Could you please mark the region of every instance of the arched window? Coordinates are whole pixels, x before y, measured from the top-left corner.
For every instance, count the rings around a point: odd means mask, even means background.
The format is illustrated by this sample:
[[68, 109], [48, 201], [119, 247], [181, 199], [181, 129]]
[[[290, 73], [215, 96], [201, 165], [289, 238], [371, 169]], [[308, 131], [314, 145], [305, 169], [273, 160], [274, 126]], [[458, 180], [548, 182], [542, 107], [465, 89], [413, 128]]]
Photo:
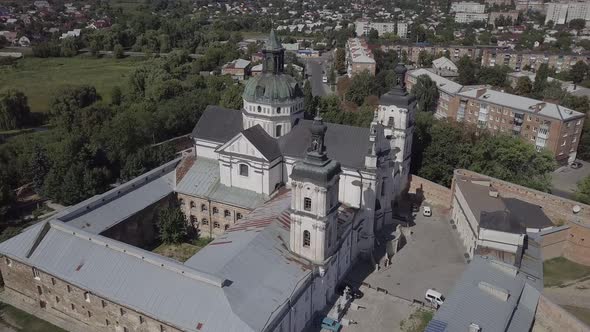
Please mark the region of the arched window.
[[224, 210], [224, 217], [226, 217], [226, 218], [231, 216], [231, 212], [228, 210]]
[[311, 211], [311, 198], [305, 197], [304, 200], [304, 210], [307, 211]]
[[195, 202], [193, 201], [191, 201], [190, 204], [190, 208], [195, 208], [196, 206]]
[[227, 224], [224, 226], [224, 230], [228, 230], [229, 228], [229, 224]]
[[281, 112], [281, 107], [277, 107], [276, 112], [278, 114], [282, 113]]
[[305, 247], [309, 247], [310, 245], [311, 239], [310, 232], [306, 230], [303, 233], [303, 246]]
[[213, 207], [213, 214], [218, 214], [218, 208], [217, 207]]
[[277, 125], [275, 131], [275, 135], [276, 137], [280, 137], [282, 133], [282, 125]]
[[202, 220], [202, 224], [204, 225], [208, 225], [209, 223], [207, 218], [203, 218]]
[[260, 113], [262, 110], [261, 106], [258, 106], [257, 109], [258, 112]]
[[244, 164], [240, 164], [239, 167], [239, 173], [241, 176], [245, 176], [247, 177], [249, 172], [249, 168], [248, 165]]
[[202, 204], [201, 207], [201, 211], [207, 211], [207, 206], [204, 204]]
[[243, 218], [242, 214], [241, 213], [237, 213], [236, 215], [236, 219], [239, 220]]

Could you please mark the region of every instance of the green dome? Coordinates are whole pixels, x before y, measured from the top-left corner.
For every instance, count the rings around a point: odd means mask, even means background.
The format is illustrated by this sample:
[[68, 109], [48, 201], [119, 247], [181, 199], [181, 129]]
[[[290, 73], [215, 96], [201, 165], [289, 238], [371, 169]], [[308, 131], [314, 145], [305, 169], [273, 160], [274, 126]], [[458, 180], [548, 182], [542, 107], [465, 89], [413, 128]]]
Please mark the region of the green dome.
[[294, 78], [288, 75], [284, 74], [263, 73], [251, 78], [247, 82], [243, 93], [243, 97], [247, 102], [264, 103], [283, 102], [293, 100], [293, 99], [303, 97], [302, 89]]

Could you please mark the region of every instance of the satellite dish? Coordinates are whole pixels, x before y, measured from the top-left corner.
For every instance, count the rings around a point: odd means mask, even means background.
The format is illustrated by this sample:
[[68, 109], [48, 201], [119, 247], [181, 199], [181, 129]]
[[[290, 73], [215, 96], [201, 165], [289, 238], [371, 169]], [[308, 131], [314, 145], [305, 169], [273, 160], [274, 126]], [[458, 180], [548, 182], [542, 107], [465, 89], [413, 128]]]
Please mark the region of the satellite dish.
[[580, 212], [581, 211], [581, 207], [578, 205], [574, 205], [572, 209], [574, 214], [576, 214]]

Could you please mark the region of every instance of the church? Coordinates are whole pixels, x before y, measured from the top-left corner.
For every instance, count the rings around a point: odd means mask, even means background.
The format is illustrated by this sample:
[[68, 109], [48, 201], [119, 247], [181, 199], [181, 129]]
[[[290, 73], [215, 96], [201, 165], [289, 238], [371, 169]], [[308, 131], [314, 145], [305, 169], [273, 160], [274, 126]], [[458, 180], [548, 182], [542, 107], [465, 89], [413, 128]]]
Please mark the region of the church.
[[[406, 67], [396, 66], [397, 86], [382, 96], [369, 129], [324, 122], [319, 111], [313, 119], [304, 119], [304, 102], [301, 83], [284, 73], [284, 49], [273, 31], [263, 51], [262, 73], [246, 82], [241, 111], [209, 105], [191, 134], [194, 144], [192, 153], [161, 166], [105, 193], [88, 199], [28, 228], [20, 234], [0, 244], [0, 269], [6, 293], [17, 306], [38, 311], [80, 327], [80, 331], [304, 331], [335, 298], [335, 288], [358, 259], [374, 260], [375, 235], [392, 218], [396, 200], [407, 186], [415, 112], [415, 100], [405, 89]], [[202, 236], [210, 236], [215, 239], [185, 262], [175, 261], [147, 250], [147, 244], [157, 236], [153, 220], [158, 208], [179, 204], [191, 226]]]

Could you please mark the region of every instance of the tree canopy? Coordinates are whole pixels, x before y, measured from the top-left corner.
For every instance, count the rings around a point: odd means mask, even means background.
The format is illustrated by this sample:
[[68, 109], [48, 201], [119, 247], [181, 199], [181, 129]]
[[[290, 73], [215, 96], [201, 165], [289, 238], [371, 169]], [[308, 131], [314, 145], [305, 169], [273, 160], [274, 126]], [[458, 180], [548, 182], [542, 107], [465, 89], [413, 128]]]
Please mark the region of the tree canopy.
[[172, 207], [167, 207], [160, 210], [157, 217], [157, 222], [160, 240], [165, 243], [174, 244], [181, 243], [186, 237], [188, 233], [187, 221], [185, 216], [179, 206], [170, 206]]
[[417, 79], [416, 84], [412, 87], [411, 94], [416, 96], [417, 102], [417, 108], [419, 111], [432, 112], [436, 111], [436, 106], [438, 101], [439, 95], [438, 89], [435, 82], [427, 75], [420, 75]]
[[8, 89], [7, 91], [0, 93], [0, 130], [9, 130], [21, 128], [29, 121], [30, 113], [27, 97], [20, 91], [13, 89]]

